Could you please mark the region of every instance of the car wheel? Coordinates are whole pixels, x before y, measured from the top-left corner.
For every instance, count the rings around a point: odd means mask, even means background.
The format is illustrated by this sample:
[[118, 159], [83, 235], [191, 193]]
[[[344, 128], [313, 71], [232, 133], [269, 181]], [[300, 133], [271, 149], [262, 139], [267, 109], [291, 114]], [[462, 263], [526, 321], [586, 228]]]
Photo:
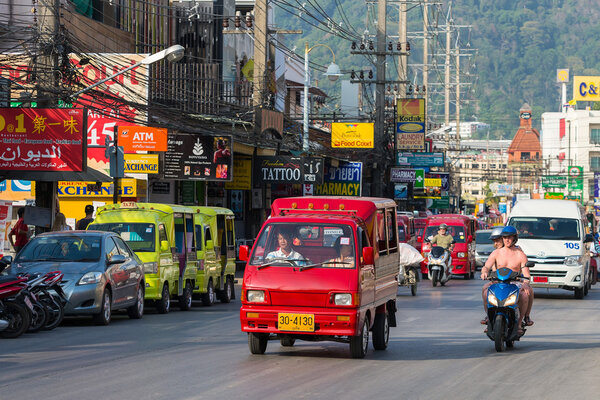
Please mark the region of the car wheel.
[[141, 319], [143, 315], [144, 311], [144, 293], [143, 282], [140, 282], [137, 293], [136, 298], [136, 303], [127, 309], [128, 314], [131, 319]]
[[20, 336], [28, 329], [30, 322], [30, 315], [28, 309], [25, 307], [13, 302], [5, 301], [4, 304], [4, 310], [0, 312], [0, 319], [6, 320], [9, 324], [4, 330], [0, 331], [0, 337], [5, 338], [16, 338]]
[[363, 358], [366, 356], [368, 349], [369, 325], [369, 321], [367, 317], [365, 317], [361, 331], [358, 336], [352, 336], [350, 339], [350, 353], [353, 358]]
[[268, 337], [266, 334], [254, 333], [248, 333], [248, 341], [249, 349], [252, 354], [264, 354], [266, 350], [268, 342]]
[[111, 304], [112, 306], [111, 298], [111, 294], [109, 289], [105, 287], [103, 294], [101, 302], [101, 308], [99, 313], [93, 316], [94, 322], [98, 325], [108, 325], [111, 320]]
[[159, 313], [164, 314], [168, 313], [170, 310], [170, 294], [169, 290], [168, 283], [164, 283], [161, 298], [158, 302], [157, 308]]
[[192, 288], [190, 282], [188, 281], [185, 285], [182, 296], [179, 296], [179, 306], [182, 311], [189, 311], [192, 307]]
[[372, 333], [373, 344], [374, 350], [385, 350], [387, 347], [389, 339], [389, 322], [387, 314], [387, 310], [385, 313], [377, 313], [375, 317]]
[[204, 306], [212, 306], [215, 302], [216, 298], [215, 297], [215, 292], [213, 284], [212, 279], [210, 279], [207, 286], [207, 292], [202, 294], [201, 299]]
[[575, 300], [576, 299], [583, 299], [584, 297], [584, 289], [583, 287], [581, 288], [575, 288], [574, 293]]
[[227, 277], [224, 285], [224, 289], [220, 294], [220, 301], [223, 303], [230, 303], [232, 298], [233, 298], [233, 284], [232, 279], [231, 277]]

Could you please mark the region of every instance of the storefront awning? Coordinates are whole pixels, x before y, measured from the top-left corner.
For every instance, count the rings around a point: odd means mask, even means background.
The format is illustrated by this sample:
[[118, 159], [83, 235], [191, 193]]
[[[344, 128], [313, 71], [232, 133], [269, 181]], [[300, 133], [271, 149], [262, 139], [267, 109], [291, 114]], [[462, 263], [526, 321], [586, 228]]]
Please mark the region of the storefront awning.
[[102, 182], [112, 182], [113, 178], [98, 171], [92, 168], [88, 168], [85, 172], [63, 171], [57, 172], [19, 171], [0, 171], [0, 181], [7, 179], [13, 180], [13, 179], [37, 181], [79, 181]]

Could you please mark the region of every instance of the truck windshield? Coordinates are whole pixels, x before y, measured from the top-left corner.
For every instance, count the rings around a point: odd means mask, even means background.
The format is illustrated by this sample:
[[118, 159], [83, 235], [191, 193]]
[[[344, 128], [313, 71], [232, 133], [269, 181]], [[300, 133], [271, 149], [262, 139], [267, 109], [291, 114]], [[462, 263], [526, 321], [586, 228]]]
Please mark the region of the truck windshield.
[[118, 223], [111, 223], [91, 224], [88, 226], [88, 230], [110, 231], [119, 234], [134, 252], [155, 252], [155, 228], [154, 224], [148, 223], [134, 223], [120, 222]]
[[350, 226], [344, 225], [326, 224], [273, 223], [265, 227], [255, 243], [253, 253], [249, 263], [260, 267], [299, 267], [303, 270], [309, 268], [356, 268], [356, 252], [354, 234]]
[[[465, 231], [463, 226], [457, 226], [449, 225], [446, 233], [452, 235], [455, 243], [466, 243]], [[431, 238], [438, 234], [439, 226], [435, 225], [433, 226], [427, 226], [425, 233], [424, 238]]]
[[526, 239], [566, 240], [579, 240], [580, 236], [579, 225], [577, 219], [548, 217], [512, 217], [508, 224], [515, 227], [519, 234], [519, 238]]

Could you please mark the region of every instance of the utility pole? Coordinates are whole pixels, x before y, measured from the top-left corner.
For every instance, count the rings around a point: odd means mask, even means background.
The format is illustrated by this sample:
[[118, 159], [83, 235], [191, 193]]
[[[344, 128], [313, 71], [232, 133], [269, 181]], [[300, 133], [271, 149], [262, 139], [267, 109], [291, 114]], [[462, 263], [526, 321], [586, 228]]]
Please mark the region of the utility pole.
[[[399, 6], [399, 34], [398, 41], [401, 43], [407, 43], [407, 3], [403, 1]], [[407, 67], [408, 57], [406, 54], [398, 55], [398, 62], [399, 66], [398, 71], [398, 77], [399, 81], [407, 81]], [[405, 83], [401, 83], [398, 85], [400, 97], [404, 98], [407, 94], [406, 85]]]
[[[446, 44], [445, 67], [445, 78], [444, 82], [445, 102], [445, 126], [449, 128], [450, 114], [450, 63], [451, 41], [451, 28], [450, 26], [452, 21], [451, 20], [446, 23]], [[447, 152], [449, 149], [450, 136], [450, 132], [448, 129], [445, 136], [446, 148]]]
[[[425, 115], [428, 119], [428, 111], [427, 113], [429, 91], [428, 82], [428, 60], [429, 56], [428, 51], [428, 31], [429, 27], [428, 20], [428, 0], [424, 0], [423, 9], [423, 18], [424, 16], [423, 24], [424, 27], [423, 32], [423, 84], [425, 95]], [[425, 122], [425, 131], [427, 134], [427, 119]]]
[[[377, 12], [377, 47], [376, 88], [376, 107], [375, 130], [375, 144], [377, 149], [382, 150], [384, 145], [385, 131], [385, 90], [386, 70], [385, 66], [386, 60], [386, 34], [387, 0], [379, 0]], [[383, 182], [381, 168], [374, 168], [377, 172], [377, 176], [373, 177], [376, 189], [375, 195], [381, 195]]]
[[[254, 8], [254, 58], [253, 81], [253, 103], [254, 107], [260, 107], [263, 103], [263, 97], [266, 90], [265, 79], [266, 66], [267, 62], [268, 42], [268, 9], [267, 0], [256, 0]], [[257, 120], [255, 115], [255, 121]]]
[[455, 107], [456, 119], [456, 147], [457, 151], [460, 151], [460, 91], [460, 49], [457, 45], [456, 50], [456, 103]]

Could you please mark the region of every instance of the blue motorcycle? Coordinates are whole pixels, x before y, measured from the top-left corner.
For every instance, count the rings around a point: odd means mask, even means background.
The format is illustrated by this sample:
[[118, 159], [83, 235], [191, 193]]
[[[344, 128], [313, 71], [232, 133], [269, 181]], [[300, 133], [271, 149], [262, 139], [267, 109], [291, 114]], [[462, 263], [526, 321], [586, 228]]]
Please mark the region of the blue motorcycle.
[[520, 311], [518, 306], [519, 298], [519, 286], [513, 283], [522, 277], [519, 273], [507, 268], [501, 268], [490, 273], [489, 279], [495, 282], [489, 287], [487, 296], [488, 312], [488, 324], [487, 335], [491, 340], [495, 342], [495, 348], [497, 352], [501, 352], [507, 348], [513, 348], [514, 341], [518, 341], [523, 335], [525, 331], [523, 327], [523, 334], [519, 335], [518, 323]]

